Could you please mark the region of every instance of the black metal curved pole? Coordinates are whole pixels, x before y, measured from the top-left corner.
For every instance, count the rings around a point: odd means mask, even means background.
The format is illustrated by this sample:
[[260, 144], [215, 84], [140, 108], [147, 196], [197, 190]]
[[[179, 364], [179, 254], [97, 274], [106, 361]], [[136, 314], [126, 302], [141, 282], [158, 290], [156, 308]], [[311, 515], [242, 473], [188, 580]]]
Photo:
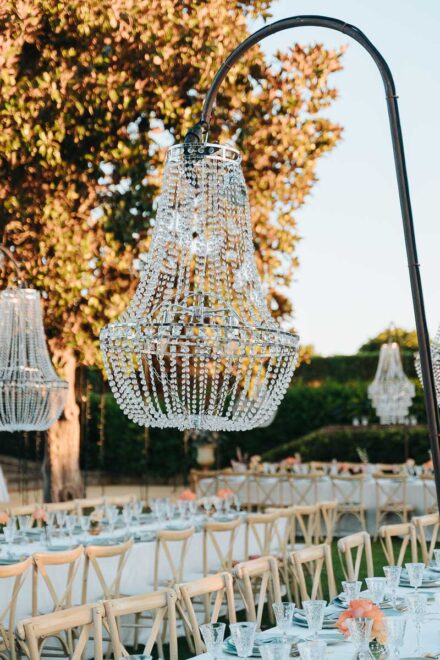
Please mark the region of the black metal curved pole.
[[382, 78], [385, 89], [391, 135], [405, 241], [420, 357], [425, 403], [435, 478], [438, 507], [440, 511], [440, 423], [432, 365], [430, 347], [416, 245], [413, 219], [400, 120], [395, 86], [391, 72], [384, 58], [366, 36], [356, 27], [334, 18], [321, 16], [306, 15], [287, 18], [265, 26], [244, 40], [228, 57], [216, 74], [206, 97], [200, 122], [188, 132], [185, 141], [191, 142], [201, 140], [204, 132], [208, 129], [218, 90], [230, 69], [251, 47], [270, 35], [290, 28], [311, 26], [327, 28], [347, 34], [364, 47], [376, 63]]

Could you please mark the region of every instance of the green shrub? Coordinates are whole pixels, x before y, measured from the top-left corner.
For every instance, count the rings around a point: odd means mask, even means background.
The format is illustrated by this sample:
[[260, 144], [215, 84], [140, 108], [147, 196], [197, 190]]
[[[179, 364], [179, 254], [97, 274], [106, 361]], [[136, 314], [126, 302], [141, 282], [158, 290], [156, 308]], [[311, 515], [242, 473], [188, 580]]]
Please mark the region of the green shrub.
[[[338, 355], [326, 357], [320, 356], [312, 356], [310, 363], [302, 363], [296, 371], [293, 382], [293, 387], [296, 382], [309, 383], [317, 382], [322, 383], [330, 380], [342, 383], [353, 381], [363, 381], [367, 383], [373, 380], [378, 364], [379, 352], [363, 352], [353, 355]], [[403, 368], [408, 377], [412, 379], [417, 379], [414, 361], [414, 353], [410, 351], [401, 351], [402, 362]]]

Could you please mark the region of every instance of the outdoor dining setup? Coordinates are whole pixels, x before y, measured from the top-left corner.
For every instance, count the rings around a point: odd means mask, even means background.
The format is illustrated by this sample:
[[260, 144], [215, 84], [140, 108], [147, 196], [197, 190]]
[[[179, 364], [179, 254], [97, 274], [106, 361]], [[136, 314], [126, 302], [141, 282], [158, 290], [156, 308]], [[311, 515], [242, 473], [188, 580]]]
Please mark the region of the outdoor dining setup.
[[[9, 495], [0, 473], [0, 593], [0, 658], [9, 660], [51, 658], [141, 658], [194, 659], [261, 658], [269, 660], [440, 658], [440, 426], [437, 395], [440, 391], [439, 353], [428, 337], [396, 91], [390, 69], [381, 54], [359, 29], [338, 19], [319, 16], [297, 16], [266, 24], [230, 53], [211, 81], [199, 121], [188, 130], [182, 143], [167, 148], [162, 184], [139, 282], [125, 311], [118, 297], [116, 276], [105, 324], [97, 329], [109, 389], [131, 425], [145, 428], [143, 452], [148, 456], [149, 428], [214, 433], [257, 430], [271, 424], [290, 385], [300, 353], [299, 337], [283, 328], [274, 317], [257, 267], [249, 201], [240, 152], [233, 144], [208, 141], [212, 116], [223, 80], [251, 48], [269, 36], [295, 27], [324, 27], [351, 37], [371, 56], [382, 79], [386, 97], [418, 341], [417, 372], [424, 389], [427, 422], [426, 461], [372, 462], [360, 446], [359, 461], [302, 460], [299, 452], [271, 462], [256, 456], [215, 469], [192, 469], [164, 496], [140, 498], [130, 492], [79, 498], [67, 487], [64, 500], [17, 504]], [[16, 283], [0, 293], [0, 432], [46, 432], [62, 415], [69, 396], [75, 405], [74, 386], [58, 377], [46, 340], [39, 292], [30, 285], [16, 251], [0, 245], [0, 253], [15, 273]], [[416, 386], [403, 371], [399, 346], [392, 340], [381, 345], [376, 375], [367, 392], [382, 426], [407, 424]], [[103, 459], [103, 411], [99, 408], [100, 439], [95, 451]], [[230, 115], [242, 121], [239, 98]], [[90, 257], [90, 279], [100, 269]], [[88, 279], [77, 295], [88, 297]], [[159, 67], [166, 58], [158, 55], [151, 61]], [[92, 415], [84, 402], [85, 424]]]

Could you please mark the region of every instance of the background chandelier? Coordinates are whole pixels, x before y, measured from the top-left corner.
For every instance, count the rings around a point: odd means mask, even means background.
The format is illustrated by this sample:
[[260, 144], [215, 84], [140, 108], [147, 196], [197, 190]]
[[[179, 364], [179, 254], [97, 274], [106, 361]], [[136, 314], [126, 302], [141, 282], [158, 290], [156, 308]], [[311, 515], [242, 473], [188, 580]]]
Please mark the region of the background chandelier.
[[[437, 402], [440, 402], [440, 325], [435, 336], [431, 341], [430, 348], [431, 346], [431, 357], [437, 398]], [[420, 359], [420, 355], [421, 354], [417, 353], [415, 359], [415, 365], [417, 374], [423, 385], [421, 363]]]
[[228, 430], [246, 430], [262, 424], [273, 416], [291, 380], [297, 357], [298, 337], [283, 331], [269, 313], [259, 279], [255, 262], [248, 197], [240, 162], [242, 158], [236, 149], [216, 144], [191, 145], [175, 145], [168, 150], [163, 184], [151, 246], [138, 288], [128, 308], [119, 319], [101, 331], [101, 345], [110, 385], [117, 401], [129, 418], [142, 425], [185, 429]]
[[381, 424], [402, 424], [406, 422], [410, 406], [415, 395], [415, 386], [407, 377], [404, 372], [402, 366], [399, 345], [395, 342], [388, 342], [381, 346], [377, 370], [373, 381], [368, 388], [368, 395], [379, 419]]
[[8, 288], [0, 292], [0, 431], [45, 431], [59, 418], [64, 407], [67, 394], [67, 383], [58, 377], [52, 366], [45, 339], [39, 291], [25, 287], [20, 277], [19, 265], [6, 247], [0, 245], [0, 254], [9, 258], [16, 271], [20, 286]]

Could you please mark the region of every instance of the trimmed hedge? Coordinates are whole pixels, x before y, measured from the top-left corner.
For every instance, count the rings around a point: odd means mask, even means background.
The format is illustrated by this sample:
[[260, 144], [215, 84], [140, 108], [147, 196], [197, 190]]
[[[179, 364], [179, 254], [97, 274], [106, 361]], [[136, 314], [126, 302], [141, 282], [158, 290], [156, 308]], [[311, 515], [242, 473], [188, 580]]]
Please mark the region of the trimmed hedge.
[[359, 457], [356, 451], [357, 446], [366, 450], [369, 458], [372, 462], [382, 462], [386, 463], [403, 462], [406, 458], [406, 448], [410, 457], [415, 459], [417, 463], [422, 463], [429, 459], [429, 440], [427, 427], [420, 425], [411, 427], [374, 425], [370, 427], [362, 427], [332, 426], [323, 428], [272, 449], [263, 455], [263, 459], [269, 461], [278, 461], [298, 451], [304, 461], [315, 460], [329, 461], [333, 459], [345, 461], [358, 461]]

